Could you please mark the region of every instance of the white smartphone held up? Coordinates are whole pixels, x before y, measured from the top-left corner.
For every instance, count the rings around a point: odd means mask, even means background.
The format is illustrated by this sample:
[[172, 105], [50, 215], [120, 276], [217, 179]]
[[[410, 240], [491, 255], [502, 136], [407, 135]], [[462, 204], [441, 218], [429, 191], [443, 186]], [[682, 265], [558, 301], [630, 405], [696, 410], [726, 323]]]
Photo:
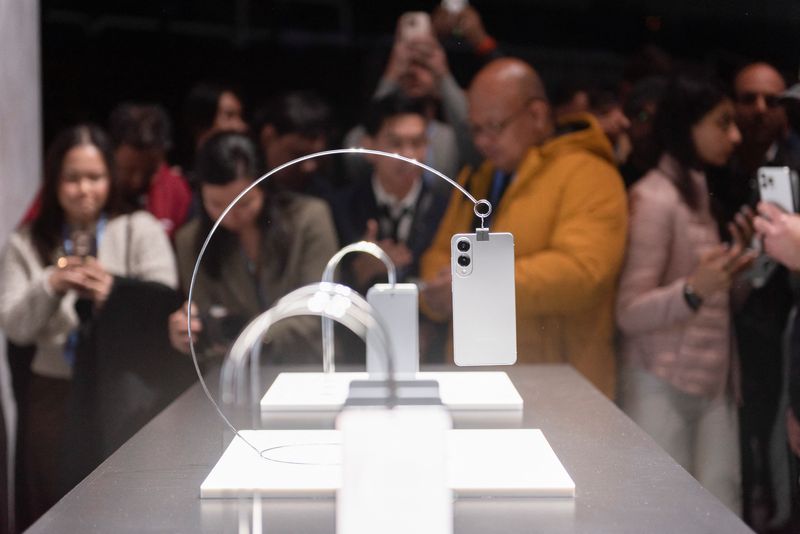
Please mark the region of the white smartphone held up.
[[453, 14], [457, 14], [462, 12], [466, 7], [469, 1], [465, 0], [442, 0], [441, 4], [444, 9], [449, 12]]
[[758, 182], [761, 201], [773, 203], [785, 211], [792, 213], [796, 213], [795, 193], [795, 189], [797, 181], [797, 175], [789, 167], [760, 167], [758, 170]]
[[400, 40], [409, 41], [427, 37], [432, 35], [432, 25], [430, 17], [428, 13], [420, 11], [414, 12], [407, 12], [401, 15], [398, 23]]
[[451, 240], [451, 254], [454, 354], [455, 363], [460, 366], [499, 365], [511, 365], [517, 361], [514, 256], [514, 241], [512, 233], [488, 233], [488, 240], [478, 240], [475, 233], [455, 234]]
[[[796, 193], [798, 185], [797, 174], [788, 167], [762, 167], [758, 169], [758, 183], [761, 201], [773, 203], [787, 212], [796, 212]], [[767, 255], [762, 252], [747, 270], [742, 273], [742, 279], [749, 281], [753, 288], [760, 288], [764, 286], [778, 267], [778, 263]], [[754, 236], [751, 248], [760, 252], [762, 247], [760, 236]]]

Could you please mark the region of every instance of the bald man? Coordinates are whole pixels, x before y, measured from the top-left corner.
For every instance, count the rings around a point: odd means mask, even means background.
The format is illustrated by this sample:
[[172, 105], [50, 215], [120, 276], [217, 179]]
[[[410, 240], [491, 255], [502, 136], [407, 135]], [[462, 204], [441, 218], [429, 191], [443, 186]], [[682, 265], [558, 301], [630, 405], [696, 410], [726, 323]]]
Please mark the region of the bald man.
[[[515, 237], [515, 267], [518, 355], [519, 362], [571, 363], [610, 398], [615, 386], [612, 315], [615, 285], [624, 252], [627, 218], [624, 185], [615, 167], [611, 145], [596, 121], [589, 113], [566, 117], [564, 122], [555, 125], [542, 81], [530, 66], [519, 59], [505, 58], [491, 62], [478, 73], [469, 88], [469, 122], [474, 143], [485, 160], [477, 169], [465, 168], [458, 179], [475, 197], [489, 199], [494, 207], [489, 226], [493, 232], [512, 232]], [[450, 267], [450, 238], [454, 233], [471, 232], [476, 228], [471, 201], [455, 191], [433, 243], [422, 259], [422, 276], [428, 285], [422, 296], [422, 309], [429, 317], [443, 321], [451, 318]]]

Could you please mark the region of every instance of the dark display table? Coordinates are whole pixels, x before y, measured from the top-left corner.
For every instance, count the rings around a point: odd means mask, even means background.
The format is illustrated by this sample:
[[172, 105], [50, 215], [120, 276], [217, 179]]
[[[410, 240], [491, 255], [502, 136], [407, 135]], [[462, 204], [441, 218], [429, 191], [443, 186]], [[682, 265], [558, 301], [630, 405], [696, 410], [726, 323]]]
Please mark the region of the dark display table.
[[[458, 499], [454, 506], [455, 533], [523, 532], [674, 533], [726, 533], [751, 532], [748, 527], [696, 482], [628, 418], [570, 367], [555, 365], [523, 365], [499, 369], [507, 372], [525, 401], [523, 427], [541, 429], [577, 486], [574, 499]], [[331, 499], [268, 499], [200, 500], [198, 488], [224, 450], [224, 425], [197, 384], [148, 424], [46, 514], [27, 532], [102, 533], [142, 532], [331, 533], [335, 531], [335, 502]], [[267, 373], [269, 384], [280, 370]], [[213, 387], [218, 382], [216, 373], [208, 381]]]

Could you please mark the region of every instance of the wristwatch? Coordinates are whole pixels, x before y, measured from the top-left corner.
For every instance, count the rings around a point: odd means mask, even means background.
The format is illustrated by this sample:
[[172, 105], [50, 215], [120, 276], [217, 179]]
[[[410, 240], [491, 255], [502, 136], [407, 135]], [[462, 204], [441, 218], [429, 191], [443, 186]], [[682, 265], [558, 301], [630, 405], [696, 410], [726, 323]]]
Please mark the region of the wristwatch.
[[684, 298], [688, 305], [693, 311], [697, 311], [702, 306], [703, 302], [703, 298], [698, 294], [695, 291], [691, 284], [687, 282], [683, 288], [683, 294]]

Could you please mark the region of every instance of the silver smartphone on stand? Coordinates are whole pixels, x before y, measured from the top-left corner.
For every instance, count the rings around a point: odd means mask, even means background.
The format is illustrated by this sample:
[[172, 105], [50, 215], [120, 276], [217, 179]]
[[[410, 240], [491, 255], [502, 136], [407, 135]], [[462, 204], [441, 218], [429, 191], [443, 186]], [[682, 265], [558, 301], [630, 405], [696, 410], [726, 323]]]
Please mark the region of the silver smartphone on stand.
[[474, 233], [455, 234], [451, 240], [451, 254], [454, 354], [455, 363], [460, 366], [497, 365], [511, 365], [517, 361], [514, 257], [514, 242], [512, 233], [488, 233], [488, 240], [479, 240]]

